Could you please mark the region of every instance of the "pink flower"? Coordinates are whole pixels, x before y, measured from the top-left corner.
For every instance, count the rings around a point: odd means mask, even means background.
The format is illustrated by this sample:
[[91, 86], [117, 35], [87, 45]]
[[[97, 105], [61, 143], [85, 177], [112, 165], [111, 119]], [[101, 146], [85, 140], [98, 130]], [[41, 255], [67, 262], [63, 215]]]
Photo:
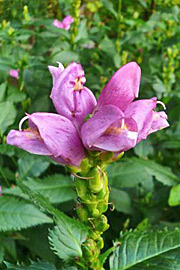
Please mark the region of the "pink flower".
[[[53, 78], [53, 85], [51, 97], [58, 114], [48, 113], [34, 113], [23, 118], [20, 123], [19, 131], [11, 130], [7, 137], [7, 143], [14, 145], [31, 153], [36, 154], [46, 155], [62, 164], [68, 164], [78, 166], [81, 162], [85, 155], [84, 147], [89, 150], [106, 151], [113, 151], [116, 155], [121, 152], [126, 151], [132, 148], [140, 141], [145, 138], [151, 133], [169, 126], [165, 112], [159, 112], [155, 111], [156, 106], [159, 102], [165, 108], [164, 104], [155, 98], [132, 101], [138, 96], [141, 73], [140, 68], [135, 62], [131, 62], [119, 69], [103, 89], [97, 102], [92, 92], [84, 85], [86, 81], [84, 72], [81, 65], [76, 63], [72, 63], [65, 69], [59, 62], [59, 67], [48, 66]], [[29, 124], [29, 128], [22, 132], [22, 123], [28, 119]], [[90, 113], [92, 116], [87, 120], [85, 120]]]
[[12, 69], [9, 71], [9, 74], [10, 76], [15, 78], [18, 79], [19, 77], [19, 68], [18, 70]]
[[71, 25], [74, 21], [74, 19], [70, 16], [66, 16], [61, 23], [59, 20], [55, 19], [53, 22], [53, 24], [55, 27], [64, 29], [69, 30]]
[[2, 187], [0, 185], [0, 196], [2, 196]]

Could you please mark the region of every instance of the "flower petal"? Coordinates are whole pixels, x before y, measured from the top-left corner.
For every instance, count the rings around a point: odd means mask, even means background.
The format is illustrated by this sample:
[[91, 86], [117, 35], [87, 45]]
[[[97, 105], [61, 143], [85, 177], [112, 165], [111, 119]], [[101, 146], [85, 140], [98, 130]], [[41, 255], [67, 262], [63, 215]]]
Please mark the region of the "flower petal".
[[164, 111], [156, 112], [154, 110], [153, 115], [153, 119], [150, 130], [149, 129], [149, 134], [150, 134], [157, 131], [165, 128], [169, 126], [169, 122], [168, 124], [167, 119], [168, 118], [165, 112]]
[[113, 105], [104, 106], [101, 110], [97, 111], [93, 117], [89, 119], [86, 123], [83, 124], [81, 131], [83, 143], [87, 148], [96, 150], [113, 151], [117, 152], [120, 151], [125, 151], [135, 146], [137, 137], [137, 126], [134, 120], [129, 118], [125, 119], [125, 124], [123, 124], [124, 115], [123, 112]]
[[117, 106], [120, 110], [125, 110], [130, 103], [134, 100], [134, 98], [138, 97], [139, 88], [140, 84], [141, 72], [140, 67], [134, 62], [130, 62], [119, 69], [113, 76], [107, 84], [103, 89], [99, 97], [98, 102], [98, 106], [97, 104], [98, 109], [102, 107], [103, 106], [112, 104], [113, 105]]
[[72, 63], [63, 71], [54, 85], [51, 93], [51, 97], [53, 101], [55, 107], [58, 113], [66, 117], [72, 121], [78, 128], [82, 123], [87, 115], [92, 113], [93, 110], [96, 105], [96, 100], [92, 92], [87, 88], [83, 86], [86, 80], [84, 74], [84, 72], [81, 65], [76, 63]]
[[47, 148], [47, 147], [44, 142], [41, 138], [39, 132], [34, 128], [30, 129], [28, 129], [23, 131], [11, 130], [7, 137], [7, 142], [8, 144], [16, 146], [25, 150], [33, 154], [44, 155], [51, 156], [52, 154]]
[[56, 19], [53, 21], [53, 25], [57, 28], [64, 28], [64, 27], [63, 23]]
[[36, 126], [40, 134], [40, 135], [48, 149], [52, 154], [55, 158], [60, 157], [67, 163], [74, 165], [79, 165], [81, 161], [84, 157], [84, 150], [77, 132], [76, 129], [70, 120], [60, 115], [49, 113], [35, 113], [29, 116], [30, 121]]
[[156, 98], [151, 98], [153, 99], [147, 99], [135, 101], [136, 102], [131, 103], [125, 111], [125, 113], [124, 111], [126, 117], [130, 117], [134, 119], [137, 124], [138, 128], [138, 142], [143, 139], [147, 139], [145, 138], [147, 137], [152, 123], [153, 117], [153, 109], [155, 109], [157, 101]]
[[67, 16], [63, 19], [62, 23], [64, 27], [64, 29], [69, 30], [71, 25], [74, 21], [74, 20], [71, 16]]
[[63, 70], [63, 66], [56, 67], [54, 66], [49, 65], [48, 68], [53, 78], [53, 85], [55, 83], [61, 74], [64, 69]]

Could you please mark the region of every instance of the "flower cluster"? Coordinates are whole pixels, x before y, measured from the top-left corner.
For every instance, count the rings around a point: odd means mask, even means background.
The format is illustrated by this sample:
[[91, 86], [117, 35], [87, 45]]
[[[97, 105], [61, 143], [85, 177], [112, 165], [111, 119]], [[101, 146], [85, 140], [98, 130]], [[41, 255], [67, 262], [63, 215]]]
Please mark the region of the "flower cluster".
[[[141, 73], [140, 67], [134, 62], [130, 62], [119, 69], [113, 76], [103, 89], [97, 102], [90, 89], [83, 85], [86, 81], [84, 72], [81, 65], [77, 63], [70, 63], [65, 70], [63, 65], [59, 63], [59, 67], [48, 66], [53, 78], [53, 86], [51, 94], [51, 98], [58, 114], [50, 113], [37, 112], [30, 115], [28, 113], [20, 122], [19, 131], [11, 130], [7, 137], [7, 143], [16, 146], [34, 154], [46, 155], [61, 164], [79, 166], [88, 151], [96, 150], [102, 152], [112, 151], [116, 157], [122, 152], [131, 149], [139, 142], [153, 132], [169, 126], [167, 120], [167, 116], [164, 111], [157, 112], [155, 110], [158, 103], [162, 104], [165, 108], [164, 104], [155, 98], [134, 101], [138, 96]], [[22, 125], [25, 120], [28, 120], [29, 125], [28, 129], [22, 130]]]
[[60, 21], [56, 19], [53, 21], [53, 25], [57, 28], [59, 28], [69, 30], [71, 25], [74, 21], [74, 19], [70, 16], [66, 16], [62, 21], [61, 23]]

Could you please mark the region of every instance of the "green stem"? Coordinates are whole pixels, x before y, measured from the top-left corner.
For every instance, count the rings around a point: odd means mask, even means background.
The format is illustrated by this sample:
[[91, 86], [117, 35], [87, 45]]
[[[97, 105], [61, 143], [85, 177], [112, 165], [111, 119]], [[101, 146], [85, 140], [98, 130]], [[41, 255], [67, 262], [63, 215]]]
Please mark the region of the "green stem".
[[85, 266], [87, 270], [100, 270], [104, 269], [99, 260], [100, 252], [104, 245], [103, 239], [101, 235], [109, 228], [106, 217], [103, 213], [107, 211], [108, 207], [109, 196], [108, 181], [107, 174], [103, 167], [95, 163], [85, 174], [81, 173], [81, 178], [75, 178], [75, 185], [78, 197], [80, 198], [80, 202], [78, 204], [76, 209], [79, 218], [82, 222], [88, 226], [89, 230], [89, 234], [87, 239], [83, 244], [83, 255], [82, 262]]
[[118, 21], [117, 19], [118, 23], [117, 34], [116, 47], [117, 53], [120, 54], [121, 46], [120, 42], [121, 34], [121, 12], [122, 4], [122, 0], [119, 0], [118, 5]]
[[80, 20], [80, 11], [79, 11], [81, 4], [81, 0], [73, 0], [72, 7], [72, 15], [74, 19], [74, 22], [72, 26], [72, 34], [71, 38], [74, 49], [75, 49], [75, 39], [78, 34], [78, 27]]

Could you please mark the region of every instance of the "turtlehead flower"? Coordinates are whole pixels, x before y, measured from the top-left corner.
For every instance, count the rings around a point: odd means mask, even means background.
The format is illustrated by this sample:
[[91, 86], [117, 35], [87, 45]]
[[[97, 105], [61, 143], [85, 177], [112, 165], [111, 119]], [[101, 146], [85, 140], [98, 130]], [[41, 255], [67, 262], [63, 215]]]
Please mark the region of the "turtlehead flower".
[[[113, 76], [102, 91], [97, 102], [91, 90], [84, 85], [86, 81], [84, 72], [81, 65], [77, 63], [72, 63], [65, 69], [60, 62], [59, 67], [49, 66], [49, 70], [53, 78], [53, 86], [51, 94], [51, 98], [58, 113], [59, 114], [38, 112], [25, 116], [20, 122], [19, 131], [11, 130], [7, 137], [7, 143], [16, 146], [34, 154], [45, 155], [51, 158], [61, 164], [79, 166], [87, 151], [95, 150], [103, 152], [109, 151], [114, 152], [114, 156], [118, 156], [119, 153], [126, 151], [132, 148], [143, 139], [146, 139], [148, 135], [156, 131], [169, 126], [167, 120], [167, 116], [164, 111], [157, 112], [155, 109], [159, 102], [165, 110], [165, 105], [155, 98], [133, 101], [138, 97], [141, 74], [140, 68], [135, 62], [131, 62], [119, 69]], [[28, 129], [22, 130], [22, 125], [25, 120], [28, 120], [29, 125]], [[88, 115], [92, 116], [86, 121]]]
[[56, 19], [53, 21], [53, 25], [57, 28], [59, 28], [69, 30], [71, 25], [74, 21], [74, 19], [70, 16], [66, 16], [62, 21], [61, 23], [60, 21]]
[[[164, 103], [157, 101], [156, 98], [133, 101], [134, 99], [138, 97], [140, 83], [141, 73], [140, 67], [135, 62], [131, 62], [119, 69], [113, 76], [104, 88], [101, 93], [98, 100], [97, 105], [94, 111], [94, 116], [84, 123], [81, 130], [82, 140], [86, 148], [97, 150], [119, 152], [127, 151], [143, 139], [146, 139], [149, 134], [158, 130], [169, 126], [165, 112], [155, 112], [156, 104], [161, 103], [165, 109]], [[98, 129], [94, 127], [98, 127]]]
[[15, 78], [18, 79], [19, 77], [19, 68], [18, 70], [12, 69], [9, 71], [9, 74], [10, 76]]

